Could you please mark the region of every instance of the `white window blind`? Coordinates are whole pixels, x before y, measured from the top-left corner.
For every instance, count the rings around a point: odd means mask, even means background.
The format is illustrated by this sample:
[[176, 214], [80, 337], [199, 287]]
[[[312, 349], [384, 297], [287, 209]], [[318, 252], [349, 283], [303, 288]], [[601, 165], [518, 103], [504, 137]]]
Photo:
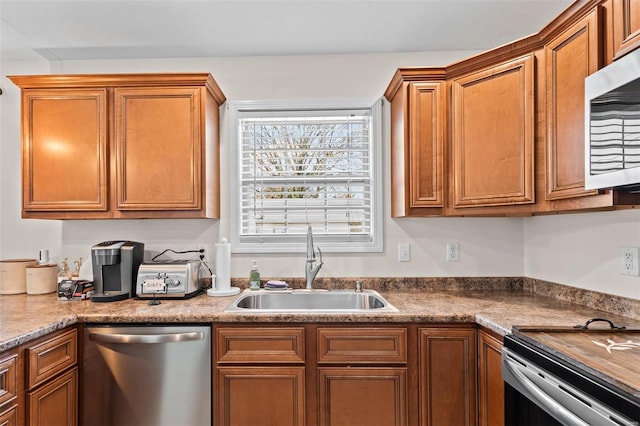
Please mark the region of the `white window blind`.
[[379, 245], [378, 227], [375, 223], [377, 213], [374, 203], [377, 198], [374, 150], [374, 120], [372, 108], [316, 108], [312, 109], [282, 109], [238, 110], [236, 123], [238, 147], [238, 212], [236, 248], [243, 246], [249, 251], [271, 250], [279, 247], [281, 251], [294, 251], [292, 245], [304, 242], [308, 225], [312, 226], [315, 241], [326, 251], [353, 251], [354, 246]]

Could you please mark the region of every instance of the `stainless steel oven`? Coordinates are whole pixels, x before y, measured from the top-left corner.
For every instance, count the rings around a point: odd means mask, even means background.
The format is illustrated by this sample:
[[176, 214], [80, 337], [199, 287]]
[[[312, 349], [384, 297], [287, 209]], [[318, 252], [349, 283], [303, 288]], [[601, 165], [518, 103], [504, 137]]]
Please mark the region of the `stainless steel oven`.
[[531, 425], [570, 425], [627, 426], [638, 425], [640, 421], [640, 399], [638, 395], [612, 385], [601, 378], [580, 367], [580, 362], [570, 362], [556, 353], [517, 335], [507, 335], [505, 341], [502, 356], [502, 370], [505, 383], [505, 424], [522, 426]]

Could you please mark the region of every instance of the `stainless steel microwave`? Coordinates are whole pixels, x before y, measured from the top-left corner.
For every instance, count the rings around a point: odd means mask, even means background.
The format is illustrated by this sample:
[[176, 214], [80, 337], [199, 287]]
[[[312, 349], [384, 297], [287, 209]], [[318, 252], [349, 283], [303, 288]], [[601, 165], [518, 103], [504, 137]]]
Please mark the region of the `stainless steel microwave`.
[[585, 78], [585, 189], [619, 188], [636, 192], [640, 192], [640, 48]]

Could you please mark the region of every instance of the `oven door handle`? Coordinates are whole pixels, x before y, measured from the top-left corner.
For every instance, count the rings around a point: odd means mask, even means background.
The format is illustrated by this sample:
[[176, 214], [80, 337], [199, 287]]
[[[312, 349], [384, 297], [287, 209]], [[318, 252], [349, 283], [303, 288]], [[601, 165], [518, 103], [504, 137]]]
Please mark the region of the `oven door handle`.
[[[515, 380], [520, 385], [518, 391], [526, 391], [526, 396], [546, 411], [553, 415], [559, 421], [566, 425], [579, 426], [590, 426], [588, 423], [578, 417], [565, 407], [550, 396], [542, 389], [538, 386], [517, 368], [518, 363], [509, 359], [508, 357], [503, 357], [503, 367], [506, 372], [512, 375]], [[506, 382], [513, 386], [511, 380]]]

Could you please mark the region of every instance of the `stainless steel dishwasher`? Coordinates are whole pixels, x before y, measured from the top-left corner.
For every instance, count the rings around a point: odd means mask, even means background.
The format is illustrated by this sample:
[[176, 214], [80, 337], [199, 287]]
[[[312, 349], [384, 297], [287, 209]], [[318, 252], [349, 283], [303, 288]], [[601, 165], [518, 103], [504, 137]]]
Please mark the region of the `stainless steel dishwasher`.
[[144, 325], [93, 325], [85, 327], [84, 336], [82, 406], [81, 419], [84, 426], [105, 425], [170, 426], [181, 425], [188, 426], [211, 425], [212, 414], [211, 351], [211, 327], [199, 325], [188, 326]]

